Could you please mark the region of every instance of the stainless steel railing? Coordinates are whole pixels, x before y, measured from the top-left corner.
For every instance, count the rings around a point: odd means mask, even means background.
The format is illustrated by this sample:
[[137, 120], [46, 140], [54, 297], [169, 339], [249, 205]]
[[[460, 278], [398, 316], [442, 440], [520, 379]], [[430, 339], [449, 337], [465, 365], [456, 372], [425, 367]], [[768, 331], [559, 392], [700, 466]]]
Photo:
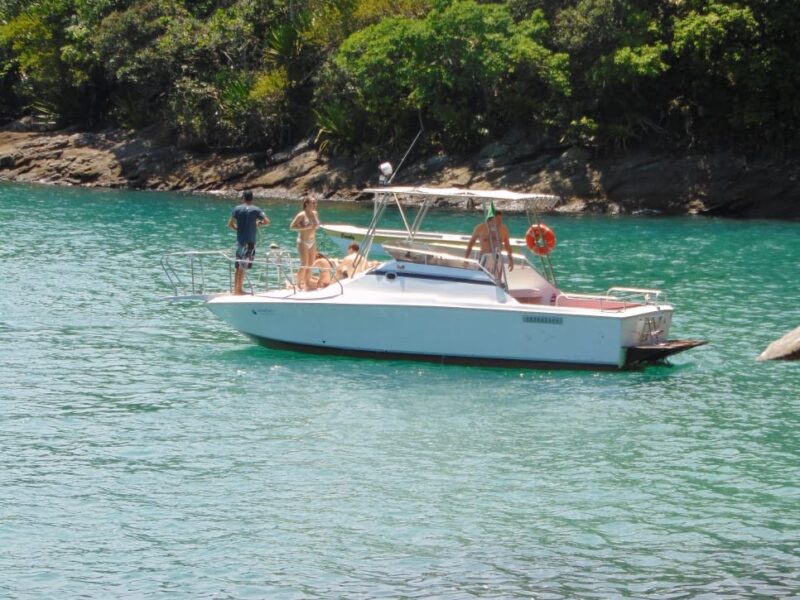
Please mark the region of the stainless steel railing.
[[[229, 251], [221, 250], [209, 251], [183, 251], [167, 253], [161, 257], [161, 264], [173, 293], [170, 298], [174, 300], [191, 300], [206, 301], [213, 296], [232, 292], [236, 259]], [[252, 268], [246, 271], [245, 290], [251, 294], [278, 289], [290, 288], [296, 291], [297, 285], [295, 278], [298, 264], [289, 251], [271, 248], [263, 255], [254, 260]]]

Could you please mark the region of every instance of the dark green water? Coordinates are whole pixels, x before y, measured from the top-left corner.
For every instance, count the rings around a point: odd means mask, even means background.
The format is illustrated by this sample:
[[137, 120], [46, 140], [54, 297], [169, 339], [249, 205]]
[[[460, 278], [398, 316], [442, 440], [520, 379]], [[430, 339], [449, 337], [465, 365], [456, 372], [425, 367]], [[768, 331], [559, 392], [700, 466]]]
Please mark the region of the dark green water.
[[[171, 250], [232, 247], [232, 234], [224, 226], [233, 202], [202, 197], [2, 185], [0, 191], [0, 598], [512, 598], [687, 598], [798, 597], [800, 575], [800, 364], [753, 361], [769, 342], [800, 324], [800, 224], [679, 218], [549, 217], [559, 240], [553, 259], [562, 287], [572, 291], [600, 291], [612, 285], [662, 287], [676, 308], [672, 337], [700, 337], [711, 344], [675, 358], [672, 366], [622, 373], [519, 371], [319, 357], [266, 350], [233, 332], [201, 306], [162, 302], [168, 291], [158, 258]], [[283, 202], [264, 202], [273, 223], [265, 238], [292, 247], [287, 225], [298, 206]], [[370, 215], [368, 207], [321, 205], [323, 220], [365, 223]], [[430, 216], [429, 229], [470, 231], [476, 216], [442, 212]], [[523, 220], [509, 218], [513, 236], [524, 233]]]

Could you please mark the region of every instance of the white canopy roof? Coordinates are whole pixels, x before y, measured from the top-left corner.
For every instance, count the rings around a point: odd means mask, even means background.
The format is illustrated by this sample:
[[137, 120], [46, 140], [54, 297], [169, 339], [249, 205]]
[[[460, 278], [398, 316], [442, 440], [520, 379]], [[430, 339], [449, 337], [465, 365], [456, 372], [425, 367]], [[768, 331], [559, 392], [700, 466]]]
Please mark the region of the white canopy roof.
[[439, 197], [467, 199], [480, 199], [522, 201], [549, 201], [554, 203], [560, 200], [559, 196], [549, 194], [531, 193], [521, 193], [504, 190], [479, 190], [455, 188], [436, 188], [420, 187], [386, 186], [388, 187], [368, 188], [363, 190], [363, 192], [375, 194], [396, 194], [410, 196]]

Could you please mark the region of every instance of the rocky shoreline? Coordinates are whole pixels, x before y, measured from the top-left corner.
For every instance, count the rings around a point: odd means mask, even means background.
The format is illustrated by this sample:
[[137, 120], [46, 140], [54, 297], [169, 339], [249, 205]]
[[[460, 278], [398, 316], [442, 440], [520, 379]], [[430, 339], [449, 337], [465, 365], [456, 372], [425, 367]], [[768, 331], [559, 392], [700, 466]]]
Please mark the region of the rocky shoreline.
[[[435, 156], [404, 166], [393, 183], [400, 185], [415, 185], [496, 188], [556, 194], [564, 199], [557, 210], [561, 212], [623, 214], [651, 213], [669, 215], [691, 214], [751, 218], [800, 219], [800, 161], [751, 160], [729, 154], [697, 154], [677, 155], [637, 153], [614, 159], [596, 158], [582, 148], [539, 148], [520, 137], [510, 136], [468, 157]], [[310, 191], [335, 200], [358, 200], [360, 188], [377, 183], [377, 164], [360, 164], [353, 160], [329, 159], [319, 154], [310, 143], [303, 143], [286, 153], [195, 153], [116, 129], [95, 133], [68, 131], [44, 132], [12, 127], [0, 132], [0, 180], [79, 186], [232, 194], [247, 187], [258, 195], [296, 197]]]

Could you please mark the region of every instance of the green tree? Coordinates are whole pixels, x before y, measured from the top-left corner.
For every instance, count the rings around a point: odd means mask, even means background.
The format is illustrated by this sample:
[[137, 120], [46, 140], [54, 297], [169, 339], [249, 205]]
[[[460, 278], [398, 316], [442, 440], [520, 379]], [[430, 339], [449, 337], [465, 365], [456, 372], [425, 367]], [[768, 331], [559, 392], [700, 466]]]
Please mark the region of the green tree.
[[[114, 98], [114, 119], [127, 127], [139, 128], [155, 122], [161, 124], [165, 131], [173, 131], [181, 142], [188, 146], [220, 148], [249, 147], [267, 143], [277, 119], [264, 116], [264, 105], [258, 105], [266, 96], [263, 92], [251, 94], [264, 65], [264, 45], [255, 32], [264, 32], [275, 14], [272, 7], [249, 1], [204, 3], [192, 6], [192, 12], [172, 0], [145, 0], [110, 15], [101, 23], [95, 44], [109, 75]], [[271, 110], [282, 105], [272, 102]]]
[[4, 65], [2, 71], [7, 81], [12, 79], [14, 92], [21, 105], [34, 112], [44, 114], [61, 123], [74, 122], [91, 125], [99, 119], [105, 108], [105, 91], [103, 85], [102, 68], [92, 48], [91, 37], [100, 18], [116, 4], [111, 0], [36, 0], [24, 3], [6, 1], [0, 9], [3, 13], [0, 22], [0, 43], [4, 48]]
[[758, 152], [795, 153], [800, 145], [800, 104], [796, 100], [800, 71], [796, 57], [800, 52], [800, 2], [791, 0], [433, 0], [0, 0], [0, 120], [28, 112], [47, 116], [61, 124], [94, 125], [108, 121], [136, 129], [155, 123], [187, 144], [215, 148], [276, 148], [318, 129], [320, 144], [331, 151], [404, 146], [424, 122], [430, 143], [450, 151], [469, 150], [516, 127], [540, 138], [588, 145], [603, 151], [653, 144], [663, 147], [745, 148]]
[[793, 0], [775, 0], [768, 2], [750, 2], [750, 8], [757, 22], [761, 40], [758, 76], [761, 83], [758, 94], [759, 102], [768, 108], [762, 112], [770, 112], [768, 137], [764, 138], [763, 131], [759, 132], [760, 142], [770, 148], [775, 148], [787, 156], [795, 154], [800, 150], [800, 104], [797, 100], [797, 91], [800, 87], [800, 64], [797, 59], [800, 54], [800, 38], [797, 34], [800, 29], [800, 3]]
[[557, 111], [548, 106], [548, 101], [569, 94], [566, 56], [552, 53], [542, 43], [548, 29], [543, 15], [538, 11], [522, 22], [516, 24], [506, 6], [494, 4], [479, 5], [469, 0], [446, 4], [430, 12], [424, 20], [390, 18], [354, 34], [343, 43], [333, 62], [321, 77], [318, 92], [320, 115], [350, 112], [350, 117], [336, 122], [360, 123], [369, 142], [396, 143], [413, 135], [420, 114], [435, 141], [450, 149], [466, 149], [502, 133], [511, 123], [525, 128], [551, 124]]
[[193, 74], [202, 63], [203, 51], [194, 49], [201, 30], [188, 12], [169, 0], [147, 0], [132, 4], [129, 8], [109, 14], [98, 26], [94, 44], [107, 73], [109, 86], [112, 92], [114, 118], [123, 125], [136, 128], [152, 123], [155, 117], [163, 116], [174, 82], [178, 82], [188, 73]]
[[668, 144], [664, 130], [659, 124], [662, 104], [663, 79], [670, 69], [667, 59], [668, 43], [664, 40], [670, 33], [664, 29], [664, 2], [637, 2], [633, 0], [579, 0], [572, 5], [561, 8], [554, 17], [554, 42], [559, 49], [569, 54], [572, 62], [571, 81], [574, 93], [570, 109], [571, 123], [565, 134], [566, 141], [590, 145], [598, 148], [625, 149], [629, 143], [657, 139]]
[[800, 80], [800, 71], [794, 58], [800, 46], [792, 32], [800, 25], [800, 10], [795, 3], [723, 2], [709, 0], [695, 3], [675, 17], [673, 49], [677, 60], [676, 71], [682, 77], [674, 86], [682, 92], [678, 101], [694, 136], [707, 143], [720, 143], [764, 150], [776, 145], [785, 149], [792, 145], [798, 131], [800, 112], [796, 98], [796, 87]]

